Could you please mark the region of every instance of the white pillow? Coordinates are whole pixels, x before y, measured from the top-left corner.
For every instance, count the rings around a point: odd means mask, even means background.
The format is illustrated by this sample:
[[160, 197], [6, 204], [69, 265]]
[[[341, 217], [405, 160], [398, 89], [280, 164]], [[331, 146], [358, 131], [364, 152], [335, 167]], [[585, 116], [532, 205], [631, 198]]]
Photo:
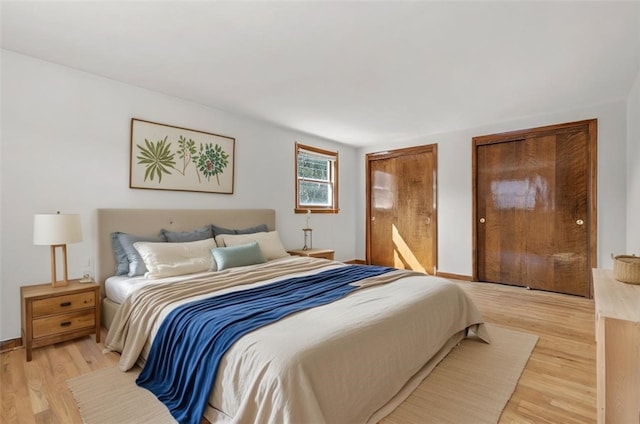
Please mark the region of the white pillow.
[[248, 234], [237, 234], [235, 235], [223, 234], [216, 236], [216, 241], [219, 246], [235, 246], [253, 242], [257, 242], [265, 258], [269, 260], [280, 258], [289, 255], [285, 249], [276, 230], [270, 232], [263, 232]]
[[160, 278], [193, 273], [211, 270], [215, 270], [215, 263], [209, 249], [217, 247], [215, 239], [210, 238], [208, 239], [190, 242], [172, 243], [136, 242], [134, 246], [142, 258], [148, 270], [144, 277], [148, 278]]

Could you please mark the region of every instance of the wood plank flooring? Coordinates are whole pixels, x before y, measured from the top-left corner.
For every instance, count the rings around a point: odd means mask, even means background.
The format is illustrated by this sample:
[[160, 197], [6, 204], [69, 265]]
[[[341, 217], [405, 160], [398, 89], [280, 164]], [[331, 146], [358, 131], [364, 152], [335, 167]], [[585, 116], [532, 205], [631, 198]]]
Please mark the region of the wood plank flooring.
[[[460, 286], [471, 295], [488, 322], [536, 334], [540, 337], [513, 395], [501, 417], [500, 423], [537, 423], [591, 424], [596, 422], [596, 388], [594, 322], [594, 300], [487, 283], [459, 282]], [[19, 423], [82, 423], [75, 402], [65, 383], [69, 378], [118, 363], [119, 355], [114, 353], [102, 354], [103, 344], [96, 344], [93, 337], [89, 336], [78, 340], [35, 349], [32, 362], [26, 362], [24, 349], [20, 348], [0, 354], [1, 365], [0, 382], [1, 409], [0, 422], [8, 424]], [[107, 332], [103, 329], [103, 341]]]
[[539, 340], [527, 364], [516, 389], [501, 417], [500, 423], [573, 424], [585, 424], [596, 423], [596, 356], [594, 300], [585, 298], [488, 283], [467, 283], [461, 285], [471, 296], [483, 313], [486, 321], [539, 335]]

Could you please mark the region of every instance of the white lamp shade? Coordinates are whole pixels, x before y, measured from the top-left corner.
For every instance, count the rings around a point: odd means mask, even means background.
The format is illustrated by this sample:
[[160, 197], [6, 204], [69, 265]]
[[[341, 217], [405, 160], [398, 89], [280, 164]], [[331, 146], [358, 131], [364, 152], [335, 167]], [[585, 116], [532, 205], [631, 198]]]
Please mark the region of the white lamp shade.
[[82, 241], [82, 234], [80, 218], [80, 214], [36, 214], [34, 217], [34, 226], [33, 241], [35, 245], [55, 245], [68, 244]]

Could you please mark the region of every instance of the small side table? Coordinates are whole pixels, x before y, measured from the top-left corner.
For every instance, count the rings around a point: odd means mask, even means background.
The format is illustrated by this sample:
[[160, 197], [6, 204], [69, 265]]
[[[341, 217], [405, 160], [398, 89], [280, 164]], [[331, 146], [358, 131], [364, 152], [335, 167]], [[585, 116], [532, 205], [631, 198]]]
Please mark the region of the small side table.
[[298, 256], [302, 256], [318, 258], [322, 258], [330, 260], [334, 260], [334, 250], [328, 249], [308, 249], [306, 250], [299, 249], [293, 250], [288, 251], [289, 254]]
[[100, 343], [100, 286], [96, 283], [81, 283], [77, 280], [69, 280], [69, 285], [62, 287], [54, 287], [49, 283], [45, 284], [24, 286], [20, 287], [22, 315], [22, 336], [28, 362], [32, 359], [32, 349], [74, 339], [88, 335], [95, 334], [96, 343]]

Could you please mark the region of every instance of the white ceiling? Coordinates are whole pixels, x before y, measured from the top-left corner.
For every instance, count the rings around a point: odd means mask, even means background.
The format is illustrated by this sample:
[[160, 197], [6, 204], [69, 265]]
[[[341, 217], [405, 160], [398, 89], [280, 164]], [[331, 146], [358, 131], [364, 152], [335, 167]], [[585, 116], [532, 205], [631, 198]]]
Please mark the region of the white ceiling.
[[625, 99], [640, 68], [640, 2], [362, 2], [141, 2], [1, 1], [2, 48], [207, 105], [356, 146], [385, 143], [527, 116]]

